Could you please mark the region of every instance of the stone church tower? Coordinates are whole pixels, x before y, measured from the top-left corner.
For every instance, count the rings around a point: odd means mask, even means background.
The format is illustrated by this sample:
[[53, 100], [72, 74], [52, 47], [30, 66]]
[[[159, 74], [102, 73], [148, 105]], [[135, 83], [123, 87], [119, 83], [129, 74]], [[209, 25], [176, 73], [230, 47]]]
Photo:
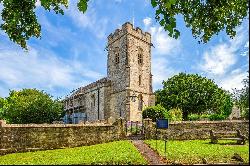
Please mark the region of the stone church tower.
[[[114, 33], [108, 36], [108, 43], [107, 47], [108, 51], [107, 66], [107, 79], [111, 81], [110, 100], [110, 110], [111, 116], [116, 117], [114, 118], [122, 117], [128, 120], [135, 121], [141, 121], [142, 117], [142, 112], [143, 108], [149, 106], [154, 105], [155, 100], [152, 91], [152, 85], [151, 62], [151, 36], [148, 32], [144, 32], [139, 28], [134, 29], [131, 23], [124, 23], [121, 29], [117, 29]], [[133, 101], [131, 100], [131, 96], [136, 96], [136, 99]]]
[[107, 75], [108, 76], [89, 84], [78, 88], [70, 95], [63, 100], [65, 113], [64, 122], [67, 123], [78, 123], [81, 121], [88, 121], [90, 122], [106, 120], [111, 117], [116, 119], [122, 117], [130, 121], [142, 121], [142, 109], [155, 104], [154, 96], [152, 92], [151, 58], [151, 35], [145, 31], [145, 33], [139, 28], [134, 28], [131, 23], [124, 23], [121, 29], [117, 29], [114, 33], [108, 36], [107, 51], [108, 49], [107, 64]]

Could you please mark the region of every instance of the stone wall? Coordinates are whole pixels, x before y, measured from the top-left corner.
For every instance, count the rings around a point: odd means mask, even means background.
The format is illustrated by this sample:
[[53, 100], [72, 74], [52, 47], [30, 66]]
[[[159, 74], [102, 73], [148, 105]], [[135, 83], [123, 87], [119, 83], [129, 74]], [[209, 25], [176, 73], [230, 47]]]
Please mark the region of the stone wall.
[[[249, 121], [235, 120], [231, 120], [233, 121], [192, 121], [178, 122], [170, 123], [169, 125], [169, 129], [164, 130], [162, 129], [158, 129], [160, 137], [164, 136], [168, 136], [168, 139], [182, 140], [195, 139], [210, 139], [209, 130], [220, 131], [236, 131], [238, 128], [245, 136], [249, 137]], [[146, 133], [146, 137], [149, 138], [154, 138], [155, 136], [155, 123], [152, 123], [151, 120], [148, 120], [144, 122], [146, 126], [148, 133]]]
[[66, 124], [68, 125], [60, 124], [8, 124], [2, 123], [5, 121], [0, 121], [0, 156], [7, 153], [29, 151], [45, 149], [54, 149], [80, 146], [89, 145], [100, 143], [108, 142], [116, 140], [123, 139], [125, 135], [123, 127], [124, 120], [119, 119], [112, 124], [105, 123], [85, 124]]

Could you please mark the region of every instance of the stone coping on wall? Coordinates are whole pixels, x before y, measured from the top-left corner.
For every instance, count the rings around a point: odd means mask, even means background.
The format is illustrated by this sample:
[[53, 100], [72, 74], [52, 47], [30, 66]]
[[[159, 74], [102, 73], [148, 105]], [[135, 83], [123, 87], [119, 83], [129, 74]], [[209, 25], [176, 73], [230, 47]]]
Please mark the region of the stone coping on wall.
[[[194, 123], [199, 124], [208, 124], [223, 123], [233, 123], [231, 122], [236, 123], [242, 123], [246, 122], [244, 123], [249, 123], [249, 120], [223, 120], [219, 121], [181, 121], [173, 122], [169, 122], [169, 124], [196, 124]], [[153, 122], [154, 124], [157, 122]]]
[[112, 124], [96, 123], [89, 123], [83, 124], [85, 123], [79, 124], [6, 124], [6, 121], [2, 120], [0, 120], [0, 127], [37, 127], [44, 128], [49, 127], [47, 128], [52, 127], [75, 127], [90, 126], [90, 127], [93, 126], [93, 127], [98, 126], [112, 126]]

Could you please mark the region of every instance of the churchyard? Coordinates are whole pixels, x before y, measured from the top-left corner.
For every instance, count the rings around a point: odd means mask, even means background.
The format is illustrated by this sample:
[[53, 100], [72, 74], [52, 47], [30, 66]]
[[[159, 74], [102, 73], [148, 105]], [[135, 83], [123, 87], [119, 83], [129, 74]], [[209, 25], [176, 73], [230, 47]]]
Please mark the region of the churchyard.
[[0, 30], [1, 37], [0, 62], [0, 165], [159, 165], [209, 165], [213, 164], [232, 165], [249, 165], [249, 20], [249, 4], [247, 0], [216, 1], [140, 0], [133, 1], [119, 0], [78, 0], [74, 1], [64, 0], [0, 0], [1, 21]]
[[[0, 165], [12, 164], [23, 165], [23, 164], [38, 165], [42, 164], [45, 165], [50, 164], [54, 165], [59, 164], [74, 164], [81, 165], [96, 164], [129, 165], [133, 164], [138, 165], [167, 164], [239, 164], [249, 164], [249, 142], [247, 137], [245, 144], [240, 144], [235, 140], [218, 140], [216, 144], [211, 143], [209, 131], [215, 129], [220, 130], [222, 129], [233, 130], [237, 128], [241, 130], [243, 135], [248, 135], [249, 129], [248, 127], [249, 121], [236, 120], [232, 121], [222, 121], [174, 122], [169, 123], [168, 129], [160, 129], [156, 132], [156, 123], [149, 119], [144, 119], [143, 124], [137, 122], [133, 124], [122, 119], [118, 119], [110, 124], [99, 124], [95, 123], [91, 124], [50, 124], [44, 125], [32, 124], [5, 124], [1, 121], [1, 150]], [[22, 136], [26, 139], [19, 140]], [[167, 135], [166, 143], [165, 139]]]
[[[130, 141], [115, 141], [115, 142], [72, 148], [53, 150], [39, 151], [35, 152], [17, 153], [0, 156], [0, 165], [14, 165], [12, 164], [20, 165], [26, 164], [33, 165], [45, 165], [49, 164], [53, 165], [62, 164], [68, 165], [74, 164], [78, 165], [97, 164], [128, 165], [134, 164], [137, 165], [143, 165], [150, 164], [143, 156], [133, 145]], [[161, 155], [165, 164], [203, 164], [204, 161], [210, 164], [217, 163], [226, 163], [235, 164], [239, 163], [244, 164], [249, 164], [249, 143], [242, 145], [236, 145], [231, 141], [223, 141], [219, 144], [211, 145], [208, 140], [197, 140], [175, 141], [167, 141], [167, 151], [165, 159], [164, 146], [164, 141], [158, 140], [157, 144], [158, 144], [157, 152]], [[149, 145], [152, 149], [156, 150], [156, 140], [145, 140], [145, 143]], [[234, 153], [240, 154], [244, 161], [240, 161], [233, 159]]]

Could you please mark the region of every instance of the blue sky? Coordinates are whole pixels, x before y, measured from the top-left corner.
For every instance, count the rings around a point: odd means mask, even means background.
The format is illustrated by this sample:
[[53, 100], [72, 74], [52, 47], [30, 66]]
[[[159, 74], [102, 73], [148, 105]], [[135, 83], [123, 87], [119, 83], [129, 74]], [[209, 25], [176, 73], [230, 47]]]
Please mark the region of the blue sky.
[[128, 21], [132, 22], [133, 18], [135, 26], [151, 33], [154, 46], [152, 49], [152, 61], [153, 89], [156, 90], [162, 87], [162, 80], [166, 80], [172, 76], [180, 72], [197, 73], [208, 78], [213, 79], [221, 88], [231, 91], [233, 87], [239, 89], [243, 86], [240, 81], [248, 75], [249, 63], [249, 31], [248, 18], [244, 20], [243, 24], [237, 28], [237, 35], [234, 39], [230, 39], [224, 31], [215, 36], [206, 44], [198, 44], [198, 40], [193, 38], [191, 32], [185, 25], [181, 16], [177, 16], [177, 27], [181, 32], [181, 37], [177, 40], [170, 38], [154, 19], [155, 11], [152, 7], [149, 0], [90, 0], [87, 12], [83, 14], [78, 11], [76, 6], [77, 0], [71, 0], [68, 9], [65, 10], [65, 15], [57, 15], [53, 12], [45, 11], [37, 2], [37, 7], [36, 12], [40, 23], [42, 27], [42, 36], [41, 40], [33, 38], [28, 42], [29, 52], [25, 51], [15, 44], [11, 42], [3, 31], [0, 31], [0, 97], [7, 97], [10, 89], [19, 90], [23, 88], [36, 88], [47, 92], [55, 97], [63, 97], [68, 94], [74, 89], [88, 84], [96, 80], [106, 76], [107, 59], [107, 52], [104, 50], [107, 43], [107, 36], [118, 28], [124, 23]]

